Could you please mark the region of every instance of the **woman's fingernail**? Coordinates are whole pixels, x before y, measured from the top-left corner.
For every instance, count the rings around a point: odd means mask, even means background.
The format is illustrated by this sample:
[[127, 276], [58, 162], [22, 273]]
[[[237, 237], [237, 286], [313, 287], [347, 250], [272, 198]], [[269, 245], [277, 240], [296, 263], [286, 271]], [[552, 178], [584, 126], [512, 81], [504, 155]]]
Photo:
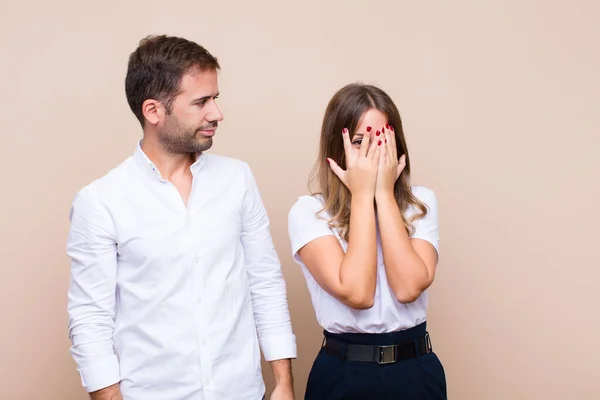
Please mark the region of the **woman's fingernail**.
[[394, 129], [392, 125], [390, 125], [389, 128], [391, 131], [394, 131]]
[[382, 128], [382, 132], [384, 133], [385, 132], [385, 128], [386, 127]]
[[376, 135], [378, 136], [382, 133], [379, 131], [380, 130], [376, 131]]
[[387, 139], [385, 139], [385, 143], [387, 143]]
[[382, 143], [380, 139], [378, 142], [378, 146], [380, 146]]
[[347, 128], [343, 128], [342, 133], [344, 134], [348, 133], [348, 129]]
[[386, 123], [385, 127], [386, 125], [386, 128], [390, 129], [390, 127], [389, 123]]
[[369, 132], [373, 129], [369, 126], [367, 126], [366, 131]]
[[330, 161], [329, 158], [326, 159], [328, 165], [329, 163], [330, 165]]

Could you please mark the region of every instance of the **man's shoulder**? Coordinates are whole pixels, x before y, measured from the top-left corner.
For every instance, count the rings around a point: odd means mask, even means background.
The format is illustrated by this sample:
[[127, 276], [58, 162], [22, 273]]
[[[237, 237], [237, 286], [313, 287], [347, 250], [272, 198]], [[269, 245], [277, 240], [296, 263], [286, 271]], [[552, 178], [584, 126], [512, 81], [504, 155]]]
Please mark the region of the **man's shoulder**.
[[237, 158], [211, 153], [207, 153], [203, 155], [206, 157], [206, 162], [212, 167], [224, 168], [241, 171], [242, 170], [249, 170], [250, 168], [247, 162]]
[[209, 174], [214, 175], [218, 175], [221, 182], [228, 185], [234, 184], [238, 184], [242, 182], [248, 183], [249, 182], [254, 181], [254, 173], [249, 163], [241, 159], [217, 154], [207, 153], [203, 156], [206, 157], [204, 164]]
[[73, 202], [74, 203], [79, 199], [84, 197], [90, 199], [94, 199], [95, 202], [103, 203], [107, 200], [114, 197], [125, 189], [128, 185], [128, 181], [127, 177], [131, 174], [131, 157], [127, 158], [103, 174], [91, 180], [80, 188], [75, 195]]

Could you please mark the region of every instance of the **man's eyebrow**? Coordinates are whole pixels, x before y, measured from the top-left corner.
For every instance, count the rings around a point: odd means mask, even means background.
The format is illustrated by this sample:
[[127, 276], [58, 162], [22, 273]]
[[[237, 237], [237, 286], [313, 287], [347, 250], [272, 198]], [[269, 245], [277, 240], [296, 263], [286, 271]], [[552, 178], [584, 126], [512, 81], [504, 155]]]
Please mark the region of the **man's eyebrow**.
[[218, 91], [215, 95], [209, 95], [198, 98], [193, 99], [192, 102], [193, 103], [197, 103], [202, 102], [208, 99], [218, 97], [219, 95]]

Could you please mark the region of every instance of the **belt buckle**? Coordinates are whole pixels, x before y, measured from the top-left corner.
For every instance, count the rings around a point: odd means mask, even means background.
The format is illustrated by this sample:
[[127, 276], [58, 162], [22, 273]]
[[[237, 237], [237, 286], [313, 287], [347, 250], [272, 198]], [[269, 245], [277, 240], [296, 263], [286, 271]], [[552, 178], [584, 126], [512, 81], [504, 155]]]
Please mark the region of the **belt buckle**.
[[432, 352], [432, 346], [430, 337], [429, 332], [426, 332], [425, 337], [425, 352], [428, 353]]
[[397, 361], [396, 352], [396, 345], [389, 345], [387, 346], [379, 346], [379, 357], [378, 364], [382, 365], [395, 363]]

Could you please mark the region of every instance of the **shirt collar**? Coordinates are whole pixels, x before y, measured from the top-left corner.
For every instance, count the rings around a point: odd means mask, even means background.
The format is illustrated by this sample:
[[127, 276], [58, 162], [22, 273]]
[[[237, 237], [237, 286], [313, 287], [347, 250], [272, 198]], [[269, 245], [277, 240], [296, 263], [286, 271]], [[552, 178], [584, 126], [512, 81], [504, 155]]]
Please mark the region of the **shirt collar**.
[[[148, 157], [141, 148], [142, 140], [139, 140], [136, 147], [133, 157], [135, 162], [143, 171], [156, 178], [160, 180], [164, 180], [161, 175], [159, 170], [156, 166]], [[202, 153], [196, 155], [196, 160], [190, 167], [193, 176], [195, 176], [201, 168], [204, 163], [205, 157]]]

